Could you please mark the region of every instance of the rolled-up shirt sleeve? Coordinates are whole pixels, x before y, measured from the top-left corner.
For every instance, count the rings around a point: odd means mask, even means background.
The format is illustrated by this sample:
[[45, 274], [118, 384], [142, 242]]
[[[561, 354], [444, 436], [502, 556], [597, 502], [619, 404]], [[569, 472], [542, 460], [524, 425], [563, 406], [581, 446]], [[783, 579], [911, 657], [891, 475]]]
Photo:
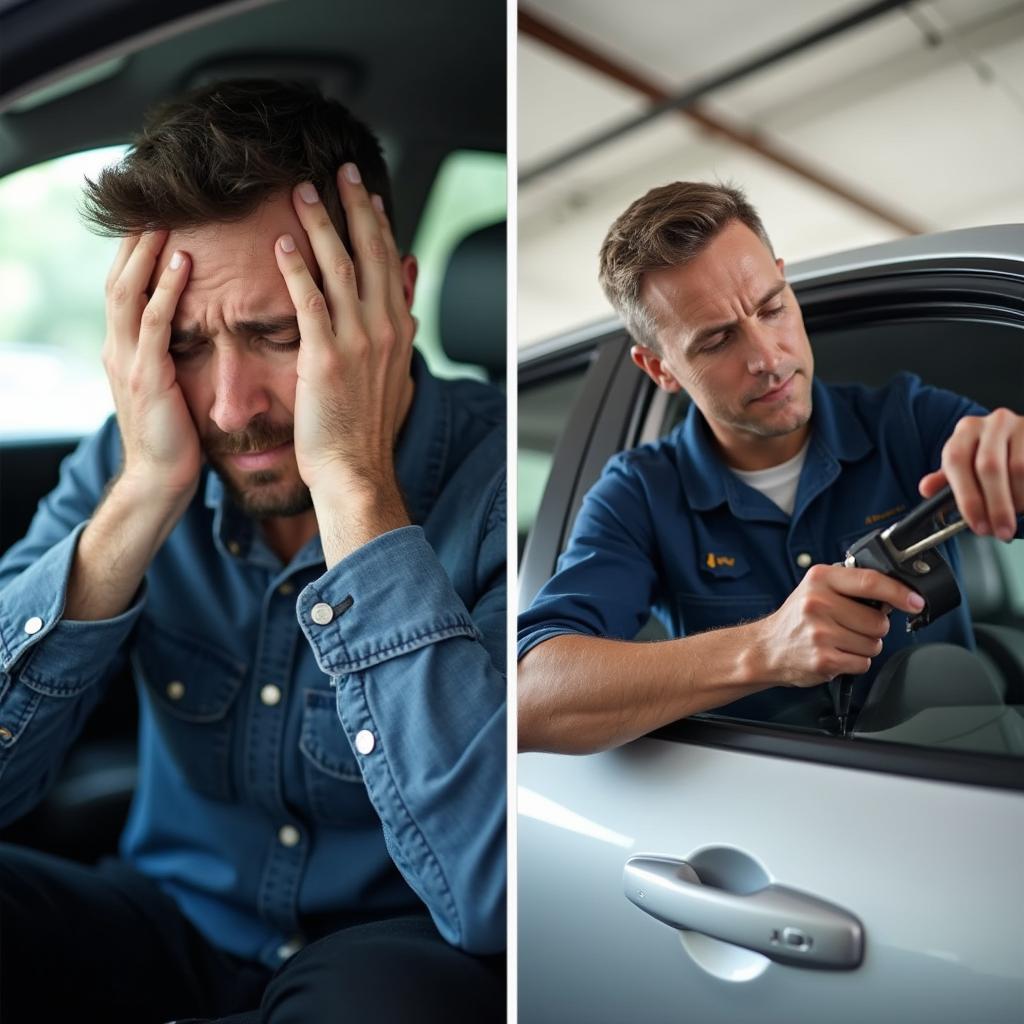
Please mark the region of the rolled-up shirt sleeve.
[[499, 951], [505, 944], [506, 699], [505, 662], [506, 557], [504, 483], [496, 492], [476, 560], [477, 596], [470, 608], [460, 597], [421, 527], [411, 526], [383, 534], [338, 563], [299, 595], [297, 617], [320, 666], [335, 686], [339, 722], [355, 752], [370, 798], [381, 820], [389, 853], [405, 878], [427, 906], [446, 941], [477, 955]]

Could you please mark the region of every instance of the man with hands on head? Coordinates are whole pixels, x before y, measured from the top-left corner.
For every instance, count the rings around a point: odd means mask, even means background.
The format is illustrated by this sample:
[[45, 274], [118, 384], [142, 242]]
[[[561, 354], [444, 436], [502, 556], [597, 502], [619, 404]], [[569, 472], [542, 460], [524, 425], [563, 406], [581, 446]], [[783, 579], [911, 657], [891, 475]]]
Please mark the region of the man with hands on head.
[[[504, 683], [505, 541], [503, 395], [474, 381], [439, 382], [412, 348], [415, 260], [399, 253], [390, 226], [387, 172], [375, 137], [342, 107], [303, 87], [247, 80], [204, 87], [156, 111], [124, 161], [88, 186], [88, 215], [103, 231], [124, 235], [107, 283], [107, 335], [103, 354], [117, 415], [69, 459], [26, 536], [0, 563], [0, 717], [18, 726], [0, 754], [0, 815], [11, 821], [34, 805], [124, 656], [129, 657], [140, 695], [140, 778], [118, 858], [88, 869], [15, 847], [0, 847], [0, 995], [6, 1020], [65, 1014], [107, 1021], [199, 1017], [242, 1021], [333, 1020], [340, 1011], [388, 1020], [500, 1019], [504, 1012]], [[55, 966], [66, 979], [57, 992], [42, 977]]]
[[[922, 597], [883, 573], [840, 565], [847, 546], [876, 526], [886, 526], [949, 483], [964, 519], [975, 533], [1010, 539], [1024, 506], [1024, 419], [1004, 409], [991, 412], [903, 373], [884, 389], [825, 385], [813, 377], [814, 362], [798, 304], [756, 212], [737, 188], [679, 181], [650, 191], [614, 222], [601, 249], [601, 283], [634, 339], [630, 357], [661, 389], [686, 392], [692, 402], [684, 422], [663, 439], [614, 456], [585, 499], [557, 570], [519, 620], [519, 748], [581, 753], [616, 746], [685, 716], [715, 708], [744, 719], [814, 723], [831, 708], [822, 682], [853, 675], [856, 710], [886, 656], [915, 642], [942, 641], [974, 646], [968, 610], [964, 605], [908, 637], [902, 620], [923, 608]], [[652, 610], [675, 640], [631, 643]], [[943, 546], [954, 571], [960, 565], [954, 541]]]

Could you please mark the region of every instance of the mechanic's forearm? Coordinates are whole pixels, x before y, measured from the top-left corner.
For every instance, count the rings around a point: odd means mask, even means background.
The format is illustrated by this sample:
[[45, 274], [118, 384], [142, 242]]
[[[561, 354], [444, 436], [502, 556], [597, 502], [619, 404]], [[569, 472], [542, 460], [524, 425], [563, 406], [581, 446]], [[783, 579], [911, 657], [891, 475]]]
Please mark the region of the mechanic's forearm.
[[186, 494], [167, 494], [122, 475], [113, 484], [79, 539], [69, 581], [64, 618], [75, 621], [93, 621], [112, 618], [122, 613], [129, 607], [151, 561], [174, 527], [190, 501], [193, 491]]
[[576, 635], [559, 635], [531, 649], [518, 665], [518, 730], [520, 750], [542, 750], [566, 753], [587, 753], [618, 746], [673, 721], [720, 706], [778, 683], [762, 653], [763, 642], [754, 623], [668, 641], [639, 643]]
[[359, 548], [385, 533], [412, 524], [400, 493], [397, 483], [392, 477], [374, 481], [341, 477], [324, 486], [312, 490], [311, 494], [327, 568], [331, 568]]

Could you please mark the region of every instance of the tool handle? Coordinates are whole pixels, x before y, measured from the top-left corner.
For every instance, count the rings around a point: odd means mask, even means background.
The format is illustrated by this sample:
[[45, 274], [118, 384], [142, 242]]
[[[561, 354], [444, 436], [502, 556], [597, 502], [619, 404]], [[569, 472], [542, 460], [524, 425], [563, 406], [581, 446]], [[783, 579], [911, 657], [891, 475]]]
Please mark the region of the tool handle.
[[[893, 545], [901, 549], [908, 547], [920, 538], [919, 534], [931, 530], [939, 518], [957, 510], [951, 489], [947, 484], [939, 492], [916, 507], [894, 526], [890, 539]], [[926, 527], [925, 531], [920, 530], [922, 526]], [[948, 525], [944, 521], [941, 525]]]

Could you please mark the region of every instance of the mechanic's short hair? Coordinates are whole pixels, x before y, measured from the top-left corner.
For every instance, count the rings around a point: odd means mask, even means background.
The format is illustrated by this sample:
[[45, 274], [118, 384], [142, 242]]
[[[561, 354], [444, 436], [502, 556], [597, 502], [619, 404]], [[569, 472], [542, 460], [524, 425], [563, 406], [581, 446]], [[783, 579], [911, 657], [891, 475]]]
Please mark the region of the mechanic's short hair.
[[730, 185], [699, 182], [675, 182], [652, 189], [630, 206], [611, 226], [601, 246], [599, 280], [608, 300], [622, 318], [627, 329], [636, 341], [658, 352], [657, 322], [640, 298], [644, 273], [682, 265], [695, 258], [726, 225], [737, 220], [752, 230], [773, 253], [772, 246], [758, 214], [740, 188]]
[[104, 169], [95, 181], [86, 179], [83, 214], [90, 226], [101, 234], [119, 236], [146, 230], [192, 228], [203, 224], [241, 220], [255, 211], [264, 201], [306, 180], [314, 183], [343, 242], [350, 243], [334, 177], [342, 162], [355, 162], [368, 191], [381, 195], [388, 217], [394, 224], [390, 182], [379, 142], [373, 133], [338, 102], [325, 98], [317, 90], [300, 84], [258, 79], [241, 79], [204, 85], [150, 110], [141, 131], [120, 163]]

